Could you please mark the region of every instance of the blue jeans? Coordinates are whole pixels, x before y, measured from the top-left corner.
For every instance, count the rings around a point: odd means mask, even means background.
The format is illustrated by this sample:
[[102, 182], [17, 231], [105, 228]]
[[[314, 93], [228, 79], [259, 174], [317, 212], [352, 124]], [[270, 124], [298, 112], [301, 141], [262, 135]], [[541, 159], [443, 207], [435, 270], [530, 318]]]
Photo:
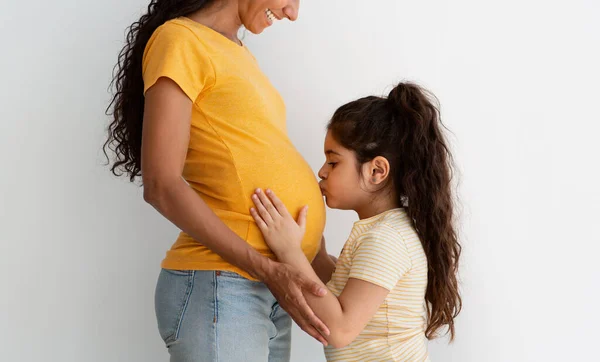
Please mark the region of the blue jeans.
[[160, 273], [157, 284], [155, 298], [155, 306], [159, 332], [168, 349], [172, 362], [288, 362], [290, 358], [291, 336], [291, 318], [279, 305], [264, 283], [251, 281], [235, 273], [222, 271], [178, 271], [163, 269]]

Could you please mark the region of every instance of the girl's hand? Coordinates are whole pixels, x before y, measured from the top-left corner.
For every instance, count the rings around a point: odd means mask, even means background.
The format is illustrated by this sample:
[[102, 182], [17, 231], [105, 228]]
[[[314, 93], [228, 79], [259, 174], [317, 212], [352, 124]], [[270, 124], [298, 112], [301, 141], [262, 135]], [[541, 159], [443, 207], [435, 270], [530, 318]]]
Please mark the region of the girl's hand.
[[256, 207], [250, 210], [252, 215], [264, 237], [266, 242], [278, 259], [283, 260], [285, 255], [301, 252], [301, 243], [305, 233], [308, 207], [304, 206], [300, 212], [297, 223], [292, 217], [284, 205], [271, 190], [267, 190], [265, 194], [258, 188], [252, 198]]

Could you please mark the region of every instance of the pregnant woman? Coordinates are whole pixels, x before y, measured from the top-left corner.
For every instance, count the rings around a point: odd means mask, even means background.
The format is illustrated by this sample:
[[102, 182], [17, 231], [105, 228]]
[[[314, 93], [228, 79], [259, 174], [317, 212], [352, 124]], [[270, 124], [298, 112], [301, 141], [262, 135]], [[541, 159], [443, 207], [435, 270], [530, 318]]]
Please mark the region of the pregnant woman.
[[257, 35], [279, 19], [297, 20], [299, 0], [152, 0], [146, 13], [130, 27], [126, 44], [120, 54], [114, 81], [116, 93], [111, 106], [113, 118], [105, 148], [114, 151], [113, 173], [127, 175], [131, 181], [142, 176], [145, 200], [182, 231], [163, 261], [156, 289], [155, 302], [158, 328], [173, 361], [289, 361], [292, 317], [304, 330], [325, 344], [326, 327], [309, 308], [302, 293], [303, 288], [319, 297], [327, 292], [296, 268], [276, 261], [249, 211], [252, 205], [251, 196], [258, 187], [270, 186], [295, 215], [307, 204], [311, 211], [301, 248], [310, 261], [319, 252], [325, 220], [324, 204], [314, 173], [287, 137], [285, 105], [280, 95], [260, 69], [255, 58], [237, 36], [241, 26]]

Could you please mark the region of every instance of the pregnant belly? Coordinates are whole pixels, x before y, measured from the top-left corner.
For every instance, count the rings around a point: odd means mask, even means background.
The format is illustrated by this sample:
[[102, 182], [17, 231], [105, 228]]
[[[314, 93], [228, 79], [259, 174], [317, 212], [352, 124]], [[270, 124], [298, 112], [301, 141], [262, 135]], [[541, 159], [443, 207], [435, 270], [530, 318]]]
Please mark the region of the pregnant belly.
[[[302, 246], [303, 251], [309, 260], [312, 260], [317, 253], [325, 224], [325, 205], [323, 199], [317, 180], [309, 166], [303, 160], [294, 167], [286, 166], [281, 165], [283, 171], [265, 178], [253, 180], [252, 186], [250, 192], [258, 187], [264, 189], [269, 188], [274, 191], [284, 204], [292, 216], [296, 219], [301, 208], [308, 204], [309, 209], [308, 214], [306, 231]], [[254, 223], [250, 228], [249, 241], [258, 249], [268, 250], [261, 233]]]

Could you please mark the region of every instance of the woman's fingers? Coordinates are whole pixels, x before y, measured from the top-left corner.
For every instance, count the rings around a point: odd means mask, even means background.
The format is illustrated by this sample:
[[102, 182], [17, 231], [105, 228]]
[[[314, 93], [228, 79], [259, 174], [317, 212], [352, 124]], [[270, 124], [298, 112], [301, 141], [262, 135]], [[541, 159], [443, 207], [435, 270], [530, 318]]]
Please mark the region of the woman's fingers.
[[302, 299], [299, 300], [299, 307], [304, 319], [308, 321], [310, 325], [316, 329], [322, 336], [329, 336], [330, 332], [326, 325], [316, 316], [302, 295]]
[[283, 309], [287, 311], [294, 321], [307, 333], [325, 345], [327, 345], [326, 339], [323, 337], [329, 334], [327, 327], [318, 318], [307, 303], [302, 292], [302, 287], [307, 286], [312, 293], [316, 282], [308, 283], [305, 278], [297, 269], [288, 264], [276, 263], [275, 267], [265, 280], [266, 285], [276, 298]]
[[329, 345], [328, 344], [322, 333], [321, 333], [311, 324], [309, 320], [305, 318], [302, 312], [296, 307], [292, 304], [285, 303], [285, 305], [280, 303], [281, 306], [287, 311], [290, 316], [302, 330], [317, 340], [325, 346]]
[[[287, 303], [291, 304], [298, 315], [296, 316], [295, 320], [301, 320], [300, 325], [303, 330], [326, 345], [327, 345], [326, 340], [322, 337], [330, 335], [330, 332], [326, 325], [316, 316], [312, 309], [308, 304], [302, 292], [302, 287], [296, 288], [290, 291], [291, 294], [286, 295]], [[299, 281], [299, 285], [304, 286], [308, 285], [313, 286], [305, 280], [303, 276]], [[317, 334], [313, 332], [308, 332], [312, 330], [316, 330]]]
[[328, 346], [327, 340], [317, 331], [318, 330], [308, 323], [302, 323], [298, 325], [303, 331], [311, 336], [321, 343], [324, 346]]
[[[316, 316], [306, 301], [303, 294], [299, 293], [301, 294], [295, 297], [297, 306], [301, 311], [305, 319], [324, 336], [328, 336], [330, 332], [326, 325]], [[316, 282], [311, 280], [307, 278], [303, 275], [300, 275], [299, 282], [301, 288], [310, 292], [317, 296], [323, 296], [327, 294], [327, 290]]]
[[321, 297], [326, 295], [328, 291], [328, 289], [324, 287], [323, 287], [316, 282], [307, 278], [303, 277], [300, 282], [301, 284], [301, 288], [305, 290], [309, 291], [316, 296], [317, 296]]

